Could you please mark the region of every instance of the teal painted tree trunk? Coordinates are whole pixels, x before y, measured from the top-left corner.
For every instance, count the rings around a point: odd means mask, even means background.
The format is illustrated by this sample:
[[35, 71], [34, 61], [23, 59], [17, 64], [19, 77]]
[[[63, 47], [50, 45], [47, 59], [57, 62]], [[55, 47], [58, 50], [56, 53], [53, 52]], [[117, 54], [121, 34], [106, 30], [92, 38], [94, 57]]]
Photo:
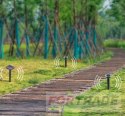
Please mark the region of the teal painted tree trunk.
[[84, 43], [83, 39], [84, 37], [84, 32], [80, 31], [80, 39], [79, 52], [79, 58], [81, 59], [84, 54], [84, 49], [83, 51]]
[[79, 58], [79, 53], [78, 40], [78, 32], [75, 28], [74, 30], [74, 58], [77, 59]]
[[97, 39], [96, 30], [97, 29], [93, 28], [93, 42], [95, 47], [97, 47]]
[[16, 36], [15, 34], [16, 39], [16, 43], [17, 49], [16, 53], [17, 57], [20, 57], [21, 55], [20, 50], [20, 46], [21, 42], [20, 42], [19, 29], [18, 21], [16, 20], [15, 24], [15, 28], [16, 34], [15, 32]]
[[30, 45], [29, 47], [30, 43], [30, 42], [28, 34], [26, 32], [25, 36], [26, 46], [26, 57], [29, 57], [30, 55]]
[[44, 49], [44, 58], [47, 59], [48, 57], [48, 48], [49, 34], [49, 26], [47, 17], [45, 15], [45, 29], [44, 42], [45, 42]]
[[87, 30], [85, 34], [86, 34], [86, 54], [88, 55], [90, 53], [89, 42], [88, 44], [89, 36], [89, 32]]
[[0, 20], [0, 58], [1, 60], [4, 56], [3, 43], [3, 26], [4, 24], [2, 20]]
[[52, 53], [54, 59], [57, 55], [57, 50], [58, 38], [58, 30], [56, 26], [54, 29], [54, 35], [53, 48]]

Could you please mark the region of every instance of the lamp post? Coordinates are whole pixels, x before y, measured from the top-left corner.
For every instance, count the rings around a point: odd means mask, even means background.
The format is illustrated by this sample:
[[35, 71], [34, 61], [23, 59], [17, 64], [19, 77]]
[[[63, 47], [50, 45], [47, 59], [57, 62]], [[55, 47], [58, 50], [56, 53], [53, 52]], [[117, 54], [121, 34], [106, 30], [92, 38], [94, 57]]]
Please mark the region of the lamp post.
[[9, 82], [11, 82], [11, 72], [14, 68], [14, 66], [10, 65], [9, 65], [5, 68], [9, 70]]
[[67, 62], [68, 56], [66, 56], [64, 57], [65, 61], [65, 69], [67, 66]]
[[106, 75], [107, 81], [107, 88], [109, 91], [110, 87], [110, 79], [111, 75], [109, 74]]

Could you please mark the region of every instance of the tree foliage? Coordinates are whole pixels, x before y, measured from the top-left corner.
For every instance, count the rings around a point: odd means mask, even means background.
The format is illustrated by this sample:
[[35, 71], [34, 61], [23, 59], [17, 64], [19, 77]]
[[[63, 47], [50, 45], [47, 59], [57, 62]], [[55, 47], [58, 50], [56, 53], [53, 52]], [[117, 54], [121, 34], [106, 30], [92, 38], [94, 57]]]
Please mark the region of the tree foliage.
[[125, 4], [124, 3], [125, 1], [123, 0], [113, 0], [111, 5], [111, 9], [107, 11], [109, 12], [106, 12], [110, 15], [108, 16], [111, 16], [114, 20], [119, 21], [121, 25], [125, 25], [125, 11], [124, 13], [125, 9]]

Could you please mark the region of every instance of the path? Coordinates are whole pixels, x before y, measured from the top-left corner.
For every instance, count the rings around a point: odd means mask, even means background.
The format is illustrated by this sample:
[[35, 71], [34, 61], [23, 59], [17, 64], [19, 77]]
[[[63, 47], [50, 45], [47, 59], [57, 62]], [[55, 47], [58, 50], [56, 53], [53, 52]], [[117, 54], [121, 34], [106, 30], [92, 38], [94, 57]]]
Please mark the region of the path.
[[[48, 112], [48, 114], [44, 111], [46, 111], [46, 92], [51, 92], [55, 93], [60, 92], [66, 93], [69, 91], [73, 93], [74, 92], [80, 92], [84, 91], [92, 86], [93, 86], [94, 80], [97, 74], [100, 76], [103, 76], [108, 73], [111, 73], [117, 70], [125, 65], [125, 51], [121, 49], [113, 49], [114, 53], [114, 57], [110, 60], [105, 62], [99, 63], [101, 64], [96, 65], [92, 68], [85, 70], [81, 70], [76, 72], [76, 73], [68, 75], [61, 79], [57, 79], [53, 80], [48, 83], [44, 83], [37, 86], [28, 88], [28, 89], [17, 92], [0, 97], [0, 115], [7, 116], [43, 116], [50, 115]], [[55, 114], [52, 116], [56, 116]]]

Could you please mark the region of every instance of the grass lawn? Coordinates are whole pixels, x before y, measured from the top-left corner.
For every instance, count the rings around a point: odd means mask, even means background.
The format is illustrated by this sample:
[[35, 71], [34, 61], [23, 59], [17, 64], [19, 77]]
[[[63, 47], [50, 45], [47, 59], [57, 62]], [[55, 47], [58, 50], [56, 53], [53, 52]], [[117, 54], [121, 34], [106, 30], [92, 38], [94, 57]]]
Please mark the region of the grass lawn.
[[[65, 106], [64, 107], [64, 116], [125, 116], [125, 70], [123, 67], [123, 69], [117, 72], [115, 73], [117, 74], [112, 75], [111, 80], [111, 89], [109, 90], [107, 90], [107, 87], [106, 80], [102, 81], [100, 88], [94, 87], [86, 92], [82, 93], [76, 97], [73, 101]], [[124, 40], [120, 40], [116, 39], [117, 40], [111, 39], [109, 39], [104, 42], [104, 46], [107, 47], [124, 48], [125, 48], [125, 42]], [[122, 83], [121, 88], [117, 89], [119, 88], [115, 87], [120, 85], [118, 82], [116, 83], [116, 77], [120, 78]], [[118, 83], [118, 85], [117, 84]]]
[[[5, 58], [5, 60], [0, 60], [0, 69], [3, 69], [2, 76], [3, 76], [3, 80], [0, 80], [0, 95], [2, 95], [8, 93], [14, 92], [36, 84], [47, 81], [48, 80], [58, 77], [60, 77], [65, 74], [73, 71], [78, 69], [85, 68], [89, 67], [90, 66], [95, 63], [110, 59], [112, 55], [112, 53], [111, 52], [108, 52], [104, 53], [100, 56], [95, 59], [96, 60], [90, 59], [84, 59], [84, 60], [77, 63], [77, 67], [75, 68], [72, 67], [72, 62], [69, 58], [68, 67], [69, 68], [64, 68], [64, 60], [63, 58], [60, 62], [60, 67], [58, 68], [56, 68], [54, 64], [54, 60], [51, 59], [45, 60], [41, 58], [37, 58], [21, 59], [9, 59]], [[6, 68], [7, 64], [8, 66], [10, 64], [16, 67], [15, 68], [12, 72], [12, 82], [9, 83], [8, 80], [8, 71]], [[17, 68], [18, 70], [20, 66], [23, 68], [24, 72], [23, 80], [17, 79], [18, 75]], [[1, 79], [1, 74], [0, 77]]]
[[[75, 98], [71, 103], [67, 104], [64, 108], [64, 116], [125, 116], [125, 69], [123, 69], [119, 71], [111, 77], [111, 89], [109, 90], [107, 90], [106, 80], [102, 81], [101, 85], [98, 89], [95, 87], [94, 87], [88, 91], [84, 93], [83, 93]], [[121, 88], [114, 87], [116, 86], [116, 82], [115, 78], [119, 76], [120, 79], [121, 78], [122, 81]]]

